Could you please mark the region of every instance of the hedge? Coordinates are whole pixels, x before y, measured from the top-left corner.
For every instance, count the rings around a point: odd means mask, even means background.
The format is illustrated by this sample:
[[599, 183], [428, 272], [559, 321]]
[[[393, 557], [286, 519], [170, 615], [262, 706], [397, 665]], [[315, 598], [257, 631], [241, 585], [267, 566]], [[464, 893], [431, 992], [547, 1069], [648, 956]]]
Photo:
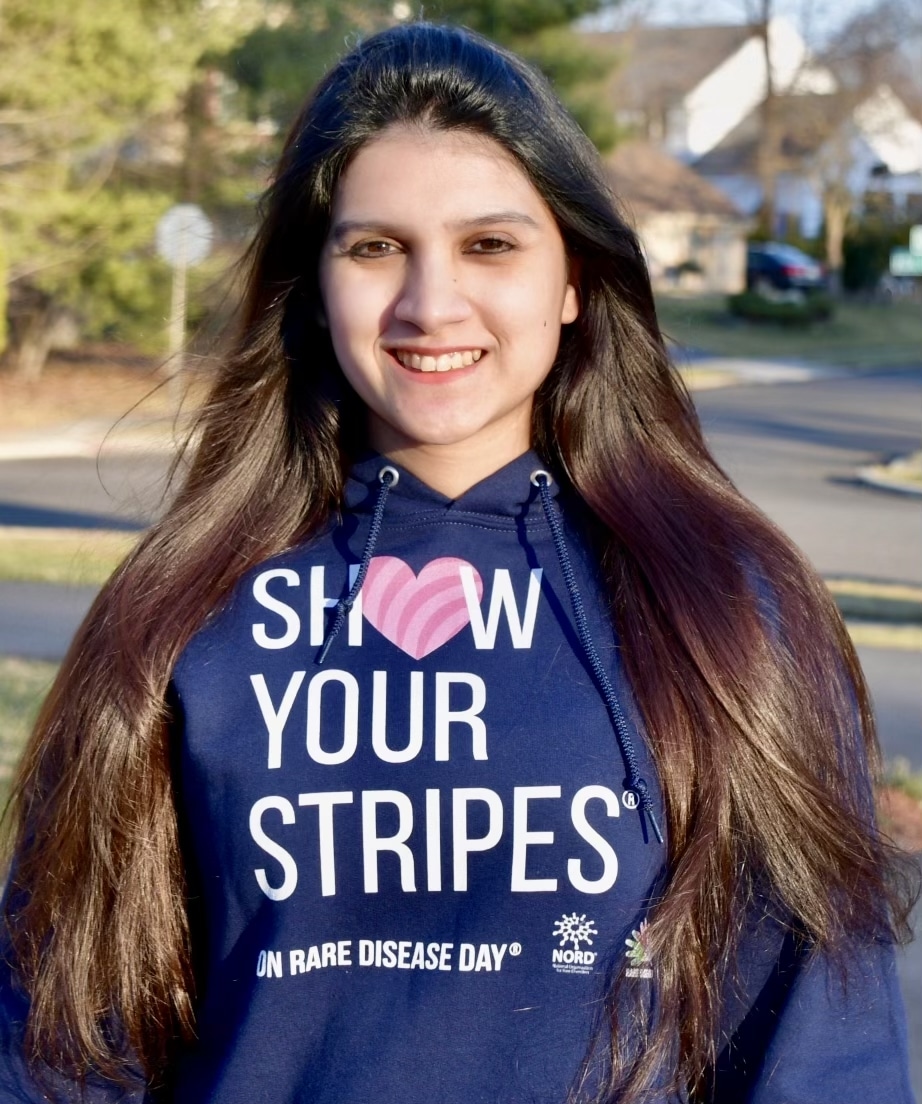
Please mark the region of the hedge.
[[808, 294], [800, 299], [772, 299], [753, 291], [745, 291], [740, 293], [728, 296], [728, 309], [732, 315], [756, 322], [774, 323], [783, 326], [805, 326], [830, 319], [834, 313], [833, 301], [827, 294], [819, 292]]

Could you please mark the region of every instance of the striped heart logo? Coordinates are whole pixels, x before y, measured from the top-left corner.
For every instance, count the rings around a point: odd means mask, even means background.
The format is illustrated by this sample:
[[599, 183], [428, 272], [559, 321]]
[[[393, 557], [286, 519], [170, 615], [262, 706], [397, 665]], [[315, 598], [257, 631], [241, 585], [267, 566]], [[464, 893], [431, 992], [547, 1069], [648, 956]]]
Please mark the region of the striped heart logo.
[[470, 622], [470, 614], [464, 595], [459, 568], [466, 567], [472, 570], [478, 602], [484, 592], [480, 574], [465, 560], [453, 557], [444, 557], [431, 561], [416, 575], [406, 563], [397, 557], [379, 556], [371, 560], [362, 591], [362, 607], [365, 618], [384, 636], [404, 652], [417, 660], [431, 653], [457, 634]]

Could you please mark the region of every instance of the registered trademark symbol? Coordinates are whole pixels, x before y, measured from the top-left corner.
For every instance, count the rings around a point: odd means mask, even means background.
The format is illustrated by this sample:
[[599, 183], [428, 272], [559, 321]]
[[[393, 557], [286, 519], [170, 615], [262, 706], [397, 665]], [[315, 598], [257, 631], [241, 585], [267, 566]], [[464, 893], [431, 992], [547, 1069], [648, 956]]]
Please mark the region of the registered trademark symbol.
[[625, 808], [629, 810], [633, 810], [637, 808], [639, 803], [639, 799], [637, 794], [634, 790], [628, 789], [622, 794], [622, 802]]
[[514, 957], [518, 956], [522, 953], [522, 948], [521, 944], [517, 942], [512, 942], [509, 947], [509, 954]]

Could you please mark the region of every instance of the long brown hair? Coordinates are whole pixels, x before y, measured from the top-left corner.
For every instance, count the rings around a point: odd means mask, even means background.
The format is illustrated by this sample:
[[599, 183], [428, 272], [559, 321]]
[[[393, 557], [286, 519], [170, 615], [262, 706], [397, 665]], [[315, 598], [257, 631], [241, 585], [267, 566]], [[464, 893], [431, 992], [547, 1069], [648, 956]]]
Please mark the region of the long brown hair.
[[534, 445], [588, 505], [598, 522], [601, 562], [624, 655], [658, 766], [666, 803], [669, 872], [650, 914], [649, 939], [658, 963], [658, 1014], [639, 1035], [637, 1014], [614, 988], [608, 1006], [606, 1099], [635, 1100], [663, 1072], [696, 1091], [715, 1064], [720, 1016], [748, 911], [763, 899], [793, 932], [835, 956], [856, 939], [895, 938], [909, 895], [894, 883], [895, 857], [875, 827], [866, 762], [876, 763], [872, 717], [854, 650], [825, 588], [789, 542], [739, 493], [712, 458], [658, 328], [648, 276], [636, 237], [617, 213], [595, 152], [540, 78], [517, 59], [469, 32], [419, 23], [384, 32], [359, 46], [327, 75], [292, 128], [251, 249], [238, 330], [199, 418], [185, 476], [170, 508], [105, 586], [76, 637], [39, 718], [16, 783], [12, 875], [5, 916], [18, 975], [31, 1000], [26, 1041], [34, 1062], [81, 1077], [91, 1070], [125, 1079], [130, 1055], [152, 1082], [167, 1068], [173, 1048], [194, 1030], [194, 980], [171, 771], [169, 679], [180, 651], [247, 568], [324, 526], [338, 505], [358, 409], [318, 319], [317, 262], [337, 181], [358, 147], [395, 122], [468, 130], [491, 137], [514, 157], [548, 204], [579, 267], [581, 314], [563, 335], [558, 358], [534, 405]]

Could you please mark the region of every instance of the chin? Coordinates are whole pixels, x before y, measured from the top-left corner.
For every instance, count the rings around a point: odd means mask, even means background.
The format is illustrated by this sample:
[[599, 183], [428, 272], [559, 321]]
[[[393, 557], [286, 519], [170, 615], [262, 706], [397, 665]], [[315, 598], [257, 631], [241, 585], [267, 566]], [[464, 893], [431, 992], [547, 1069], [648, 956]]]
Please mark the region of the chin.
[[443, 447], [459, 446], [469, 441], [472, 443], [480, 437], [483, 427], [479, 426], [417, 426], [396, 427], [396, 436], [400, 443], [400, 447]]

